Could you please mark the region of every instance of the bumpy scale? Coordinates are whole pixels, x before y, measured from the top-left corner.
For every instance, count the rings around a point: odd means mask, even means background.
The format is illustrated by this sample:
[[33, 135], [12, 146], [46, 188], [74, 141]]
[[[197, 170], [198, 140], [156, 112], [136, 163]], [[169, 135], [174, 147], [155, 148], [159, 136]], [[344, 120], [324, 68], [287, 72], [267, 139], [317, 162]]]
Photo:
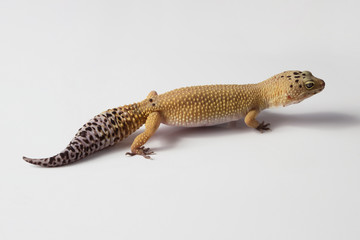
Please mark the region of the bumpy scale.
[[96, 116], [83, 126], [64, 150], [53, 157], [38, 159], [22, 158], [27, 162], [47, 167], [52, 167], [64, 165], [77, 161], [95, 152], [115, 144], [133, 133], [145, 123], [145, 130], [135, 138], [128, 155], [141, 155], [148, 159], [153, 152], [143, 146], [155, 132], [161, 123], [176, 126], [190, 127], [209, 126], [237, 120], [244, 118], [246, 125], [262, 132], [269, 129], [269, 124], [259, 123], [256, 118], [260, 111], [270, 107], [285, 106], [299, 102], [323, 90], [325, 86], [324, 80], [314, 77], [309, 71], [286, 71], [257, 84], [237, 85], [212, 85], [187, 87], [173, 90], [160, 95], [153, 91], [141, 102], [108, 110]]

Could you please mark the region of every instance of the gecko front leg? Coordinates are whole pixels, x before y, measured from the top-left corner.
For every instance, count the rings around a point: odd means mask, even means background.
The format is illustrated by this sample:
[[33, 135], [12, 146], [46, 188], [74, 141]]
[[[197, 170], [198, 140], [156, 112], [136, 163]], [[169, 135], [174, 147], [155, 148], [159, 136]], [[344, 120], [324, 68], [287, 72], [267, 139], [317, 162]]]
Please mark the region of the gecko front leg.
[[131, 146], [131, 152], [127, 152], [126, 155], [134, 156], [135, 155], [140, 155], [148, 159], [150, 159], [150, 155], [154, 153], [154, 152], [150, 150], [150, 149], [143, 146], [150, 138], [155, 132], [158, 128], [160, 124], [161, 120], [161, 116], [159, 112], [154, 112], [150, 114], [149, 115], [145, 124], [145, 131], [137, 136], [133, 142]]
[[260, 111], [256, 110], [250, 110], [245, 117], [244, 121], [248, 127], [251, 127], [261, 132], [262, 133], [265, 131], [270, 130], [269, 125], [270, 127], [270, 123], [266, 123], [262, 122], [260, 123], [256, 120], [256, 116], [258, 115]]

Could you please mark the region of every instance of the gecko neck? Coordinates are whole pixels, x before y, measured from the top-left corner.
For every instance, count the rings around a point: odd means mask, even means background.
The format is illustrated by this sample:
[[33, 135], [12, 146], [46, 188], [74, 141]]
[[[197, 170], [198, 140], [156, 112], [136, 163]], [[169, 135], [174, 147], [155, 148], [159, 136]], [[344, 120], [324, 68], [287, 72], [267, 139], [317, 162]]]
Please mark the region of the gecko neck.
[[264, 108], [262, 109], [269, 108], [277, 107], [285, 105], [284, 104], [284, 97], [286, 94], [283, 88], [277, 83], [276, 79], [272, 78], [271, 78], [257, 84], [259, 89], [260, 95], [262, 96]]

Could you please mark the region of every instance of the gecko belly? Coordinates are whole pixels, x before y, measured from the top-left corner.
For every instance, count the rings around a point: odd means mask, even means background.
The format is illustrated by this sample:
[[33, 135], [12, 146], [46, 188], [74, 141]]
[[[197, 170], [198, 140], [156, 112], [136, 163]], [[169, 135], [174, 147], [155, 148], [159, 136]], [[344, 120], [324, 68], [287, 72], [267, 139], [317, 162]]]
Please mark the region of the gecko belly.
[[188, 116], [184, 115], [183, 117], [179, 118], [175, 118], [163, 116], [162, 121], [163, 124], [171, 126], [192, 127], [197, 127], [212, 126], [221, 124], [233, 121], [236, 121], [244, 117], [243, 115], [219, 116], [221, 117], [199, 118], [195, 119], [191, 116]]

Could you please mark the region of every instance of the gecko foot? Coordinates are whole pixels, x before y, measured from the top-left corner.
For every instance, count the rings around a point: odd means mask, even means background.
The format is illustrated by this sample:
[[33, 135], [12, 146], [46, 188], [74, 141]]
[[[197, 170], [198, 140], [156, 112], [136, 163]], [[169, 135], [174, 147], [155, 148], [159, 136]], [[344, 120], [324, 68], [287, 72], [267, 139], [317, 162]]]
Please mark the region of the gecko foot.
[[263, 122], [259, 124], [259, 125], [256, 129], [262, 133], [265, 131], [271, 130], [270, 129], [270, 123], [264, 123], [264, 120]]
[[138, 148], [135, 153], [133, 152], [127, 152], [126, 155], [133, 156], [138, 155], [142, 156], [147, 159], [151, 159], [152, 158], [148, 155], [151, 155], [155, 153], [149, 148], [145, 148], [144, 146], [142, 146]]

